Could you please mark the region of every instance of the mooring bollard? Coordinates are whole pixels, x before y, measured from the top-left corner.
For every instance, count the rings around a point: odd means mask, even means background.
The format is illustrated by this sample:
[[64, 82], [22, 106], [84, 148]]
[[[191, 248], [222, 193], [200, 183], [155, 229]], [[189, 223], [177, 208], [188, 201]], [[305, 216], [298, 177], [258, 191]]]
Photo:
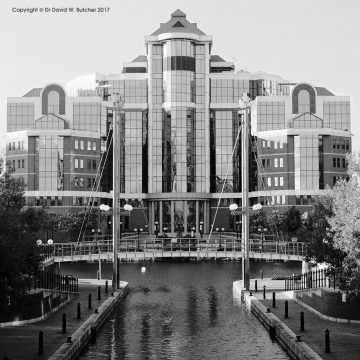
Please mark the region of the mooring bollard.
[[43, 333], [41, 330], [39, 333], [38, 353], [38, 355], [43, 355]]
[[81, 319], [81, 305], [78, 301], [77, 306], [77, 319]]
[[325, 353], [330, 353], [330, 342], [329, 331], [327, 328], [325, 331]]
[[304, 331], [304, 313], [305, 312], [301, 311], [300, 316], [300, 331]]
[[285, 304], [285, 318], [288, 318], [288, 302], [286, 299]]
[[263, 289], [263, 299], [266, 299], [266, 287], [264, 284]]
[[98, 286], [98, 300], [101, 300], [101, 286]]
[[89, 293], [88, 298], [88, 309], [92, 309], [91, 298], [91, 293]]
[[105, 292], [107, 295], [108, 291], [108, 282], [106, 279], [105, 286]]
[[257, 280], [255, 280], [255, 292], [258, 292], [258, 287]]
[[64, 313], [62, 317], [62, 333], [66, 333], [66, 314]]
[[276, 308], [276, 300], [275, 296], [276, 296], [275, 292], [273, 292], [272, 301], [272, 307], [275, 308]]

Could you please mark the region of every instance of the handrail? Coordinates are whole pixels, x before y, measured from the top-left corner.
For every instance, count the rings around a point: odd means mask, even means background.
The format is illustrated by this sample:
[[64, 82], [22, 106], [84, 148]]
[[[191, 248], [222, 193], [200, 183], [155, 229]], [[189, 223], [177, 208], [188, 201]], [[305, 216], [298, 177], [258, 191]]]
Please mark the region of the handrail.
[[78, 292], [78, 279], [73, 277], [69, 275], [64, 275], [56, 274], [44, 271], [39, 271], [33, 276], [32, 281], [31, 288], [35, 289], [40, 288], [55, 290], [70, 292]]
[[[118, 249], [119, 253], [152, 251], [160, 253], [177, 251], [180, 252], [191, 252], [195, 251], [199, 253], [220, 252], [228, 253], [235, 252], [243, 252], [243, 243], [241, 240], [229, 239], [214, 239], [216, 240], [208, 244], [205, 239], [183, 238], [176, 239], [172, 238], [142, 239], [131, 240], [118, 239]], [[69, 256], [90, 256], [113, 252], [112, 240], [95, 241], [76, 243], [54, 243], [52, 246], [52, 256], [60, 257]], [[263, 241], [256, 239], [250, 241], [249, 251], [253, 253], [260, 253], [289, 255], [306, 256], [306, 244], [301, 242], [291, 242]]]
[[317, 288], [326, 287], [330, 288], [332, 286], [335, 290], [336, 284], [336, 269], [321, 269], [317, 270], [308, 272], [300, 274], [294, 274], [291, 276], [285, 278], [285, 291], [296, 290], [312, 289]]

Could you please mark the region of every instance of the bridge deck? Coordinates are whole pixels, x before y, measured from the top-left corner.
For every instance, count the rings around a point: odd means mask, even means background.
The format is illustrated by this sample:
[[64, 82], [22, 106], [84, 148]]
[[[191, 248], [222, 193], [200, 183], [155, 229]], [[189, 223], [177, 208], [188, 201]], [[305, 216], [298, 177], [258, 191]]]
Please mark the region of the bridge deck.
[[[198, 239], [180, 239], [142, 240], [124, 241], [119, 241], [118, 246], [118, 256], [119, 260], [136, 259], [179, 258], [185, 257], [201, 259], [204, 258], [227, 258], [238, 259], [243, 257], [244, 251], [241, 242], [234, 240], [225, 240], [208, 243]], [[57, 262], [76, 261], [95, 261], [100, 259], [105, 260], [112, 261], [113, 257], [112, 240], [104, 240], [96, 242], [68, 243], [57, 243], [52, 245], [50, 256]], [[251, 241], [249, 245], [249, 254], [250, 258], [272, 260], [285, 260], [302, 261], [305, 254], [305, 244], [300, 242], [269, 242]]]

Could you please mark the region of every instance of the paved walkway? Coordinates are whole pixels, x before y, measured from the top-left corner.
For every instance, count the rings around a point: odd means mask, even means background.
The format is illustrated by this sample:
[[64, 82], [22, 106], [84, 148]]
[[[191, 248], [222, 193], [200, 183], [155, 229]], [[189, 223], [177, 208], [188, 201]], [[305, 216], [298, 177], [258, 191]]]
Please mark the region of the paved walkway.
[[[0, 360], [6, 356], [11, 360], [48, 359], [67, 339], [89, 316], [94, 313], [94, 309], [98, 308], [111, 293], [111, 280], [108, 280], [109, 286], [109, 293], [105, 295], [105, 280], [79, 280], [79, 294], [74, 296], [72, 300], [60, 309], [59, 311], [52, 314], [48, 318], [37, 323], [26, 325], [0, 328]], [[38, 356], [38, 345], [39, 331], [43, 331], [44, 351], [44, 356]], [[62, 332], [62, 316], [66, 312], [67, 326], [67, 331], [64, 335]], [[77, 321], [77, 304], [79, 301], [81, 305], [81, 319]], [[92, 296], [92, 309], [88, 309], [88, 295], [90, 292]], [[97, 300], [98, 294], [98, 286], [101, 285], [101, 300]]]
[[[297, 335], [301, 335], [301, 339], [305, 342], [317, 353], [324, 359], [339, 360], [360, 360], [360, 324], [337, 323], [322, 319], [318, 316], [296, 302], [288, 298], [280, 290], [270, 290], [271, 288], [275, 289], [279, 289], [281, 281], [272, 281], [271, 284], [264, 279], [258, 282], [258, 292], [252, 294], [258, 298], [273, 313]], [[330, 353], [325, 353], [325, 329], [330, 330]], [[305, 331], [300, 331], [300, 312], [304, 311], [304, 327]], [[276, 291], [276, 308], [272, 308], [272, 292]], [[262, 288], [263, 284], [267, 284], [266, 300], [263, 300], [263, 293]], [[285, 319], [285, 301], [288, 300], [288, 310], [289, 318]], [[284, 285], [284, 281], [282, 281], [282, 288]], [[253, 284], [250, 289], [254, 289]]]

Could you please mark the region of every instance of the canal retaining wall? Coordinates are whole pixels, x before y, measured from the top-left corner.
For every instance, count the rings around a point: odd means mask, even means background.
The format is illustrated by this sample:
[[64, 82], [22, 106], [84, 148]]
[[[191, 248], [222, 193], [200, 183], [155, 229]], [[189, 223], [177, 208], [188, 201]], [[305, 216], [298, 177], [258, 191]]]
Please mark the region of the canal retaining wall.
[[267, 308], [258, 300], [248, 292], [245, 291], [240, 280], [233, 283], [233, 292], [234, 298], [241, 299], [242, 301], [247, 307], [259, 320], [269, 332], [271, 327], [275, 327], [275, 336], [278, 342], [287, 352], [293, 359], [300, 360], [319, 360], [323, 359], [305, 343], [297, 340], [296, 334], [290, 329], [271, 312], [267, 312]]
[[360, 323], [360, 296], [351, 295], [347, 295], [340, 291], [327, 288], [320, 288], [318, 289], [309, 289], [288, 291], [284, 292], [286, 296], [295, 301], [320, 317], [327, 320], [337, 322]]
[[128, 283], [121, 280], [121, 289], [114, 293], [114, 295], [105, 300], [103, 304], [97, 309], [97, 313], [92, 314], [71, 336], [71, 341], [64, 344], [48, 359], [51, 360], [70, 360], [77, 359], [80, 355], [90, 344], [93, 329], [95, 329], [95, 333], [98, 333], [101, 328], [111, 315], [114, 310], [127, 294], [128, 290]]

